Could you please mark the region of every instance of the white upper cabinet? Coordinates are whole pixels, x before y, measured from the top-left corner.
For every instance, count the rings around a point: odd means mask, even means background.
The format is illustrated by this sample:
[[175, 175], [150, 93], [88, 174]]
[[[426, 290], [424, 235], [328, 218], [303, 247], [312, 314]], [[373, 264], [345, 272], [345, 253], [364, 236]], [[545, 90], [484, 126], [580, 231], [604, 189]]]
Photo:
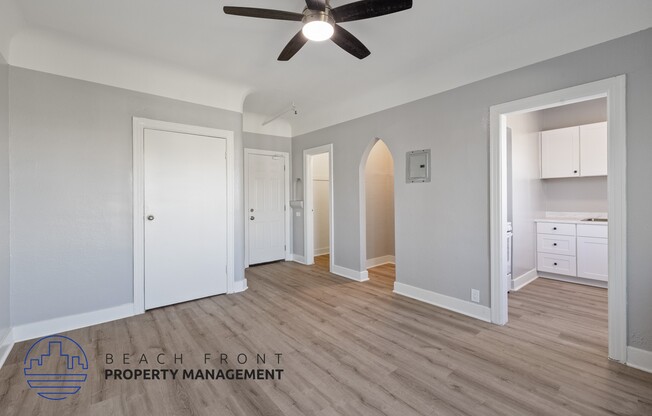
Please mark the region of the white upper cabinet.
[[580, 148], [580, 131], [579, 127], [571, 127], [569, 128], [559, 129], [541, 132], [541, 178], [562, 178], [567, 177], [580, 176], [580, 160], [579, 156]]
[[541, 179], [593, 176], [600, 176], [607, 175], [607, 122], [572, 127], [541, 132]]
[[608, 171], [607, 151], [607, 122], [593, 124], [580, 126], [580, 172], [581, 176], [602, 176], [607, 175]]

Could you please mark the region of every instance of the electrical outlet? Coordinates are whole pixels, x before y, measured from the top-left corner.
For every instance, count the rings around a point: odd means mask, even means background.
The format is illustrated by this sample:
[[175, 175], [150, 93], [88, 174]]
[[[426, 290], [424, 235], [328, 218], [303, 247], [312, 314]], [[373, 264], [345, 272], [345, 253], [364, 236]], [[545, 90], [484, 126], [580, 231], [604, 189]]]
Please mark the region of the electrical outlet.
[[301, 216], [301, 212], [297, 212], [295, 213], [296, 217], [300, 217]]
[[480, 291], [476, 289], [471, 289], [471, 300], [476, 303], [479, 303], [480, 301]]

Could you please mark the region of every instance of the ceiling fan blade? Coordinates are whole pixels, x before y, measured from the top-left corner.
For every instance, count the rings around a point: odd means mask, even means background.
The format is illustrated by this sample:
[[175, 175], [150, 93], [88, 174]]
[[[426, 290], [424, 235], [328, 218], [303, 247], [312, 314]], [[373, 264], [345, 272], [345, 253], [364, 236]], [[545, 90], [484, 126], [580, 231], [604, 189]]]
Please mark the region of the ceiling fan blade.
[[306, 4], [308, 8], [308, 9], [312, 10], [321, 11], [325, 11], [326, 7], [326, 0], [306, 0]]
[[363, 59], [370, 55], [371, 52], [366, 48], [362, 42], [349, 32], [337, 25], [335, 25], [335, 30], [331, 40], [339, 46], [346, 51], [359, 59]]
[[237, 7], [225, 6], [223, 10], [226, 14], [249, 17], [280, 20], [295, 21], [302, 21], [304, 16], [300, 13], [289, 12], [285, 11], [267, 9], [243, 7]]
[[281, 53], [278, 58], [279, 61], [288, 61], [309, 41], [303, 34], [300, 30], [290, 41], [286, 46]]
[[331, 13], [337, 23], [353, 21], [376, 17], [403, 11], [411, 8], [413, 4], [413, 0], [363, 0], [344, 5], [331, 10]]

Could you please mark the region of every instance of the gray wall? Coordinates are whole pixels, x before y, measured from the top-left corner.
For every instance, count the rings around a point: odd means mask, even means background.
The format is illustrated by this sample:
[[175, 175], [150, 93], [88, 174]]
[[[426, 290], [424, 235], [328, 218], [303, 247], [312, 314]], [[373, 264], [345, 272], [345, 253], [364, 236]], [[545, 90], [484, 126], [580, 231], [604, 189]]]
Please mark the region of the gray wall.
[[244, 229], [242, 191], [242, 118], [241, 114], [43, 73], [10, 67], [11, 228], [12, 260], [11, 267], [12, 323], [18, 325], [111, 307], [133, 302], [132, 185], [132, 120], [133, 116], [232, 130], [236, 139], [236, 279], [243, 279]]
[[8, 156], [9, 142], [9, 90], [8, 86], [9, 72], [9, 68], [1, 54], [0, 57], [0, 343], [10, 327], [10, 284], [9, 261], [10, 256], [9, 239], [9, 160]]
[[608, 192], [607, 177], [585, 177], [583, 178], [573, 178], [547, 179], [543, 181], [546, 197], [546, 211], [563, 212], [608, 212]]
[[292, 149], [292, 139], [288, 137], [284, 137], [246, 132], [242, 132], [243, 142], [243, 147], [260, 150], [276, 151], [290, 153]]
[[[481, 304], [489, 306], [489, 108], [493, 105], [627, 73], [628, 191], [628, 308], [630, 345], [652, 351], [652, 301], [652, 258], [649, 254], [652, 244], [652, 223], [649, 219], [649, 208], [652, 204], [652, 187], [648, 184], [652, 174], [652, 163], [648, 163], [652, 150], [652, 33], [651, 29], [500, 75], [391, 109], [297, 137], [293, 142], [293, 166], [296, 177], [301, 175], [303, 149], [330, 143], [334, 145], [335, 264], [355, 270], [363, 270], [360, 259], [359, 210], [359, 166], [365, 148], [376, 137], [381, 137], [391, 149], [395, 163], [397, 281], [468, 301], [471, 287], [481, 290]], [[405, 184], [405, 151], [432, 148], [432, 183]], [[294, 219], [295, 253], [302, 254], [303, 217]]]
[[541, 119], [541, 126], [542, 130], [549, 130], [570, 127], [585, 124], [589, 124], [607, 121], [607, 98], [596, 99], [543, 110], [539, 111]]
[[385, 143], [379, 140], [370, 151], [365, 167], [366, 228], [366, 259], [373, 259], [388, 256], [394, 256], [395, 252], [394, 205], [394, 165], [391, 154]]

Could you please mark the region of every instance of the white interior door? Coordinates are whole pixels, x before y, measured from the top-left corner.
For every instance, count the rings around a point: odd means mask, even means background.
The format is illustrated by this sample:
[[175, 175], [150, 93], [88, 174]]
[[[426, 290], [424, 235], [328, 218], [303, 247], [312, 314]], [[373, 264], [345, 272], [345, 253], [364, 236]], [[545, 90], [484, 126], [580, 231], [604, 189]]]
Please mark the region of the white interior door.
[[279, 155], [269, 155], [250, 153], [249, 157], [248, 170], [248, 208], [247, 206], [249, 264], [257, 264], [285, 259], [286, 236], [285, 211], [285, 158]]
[[172, 132], [146, 129], [144, 136], [144, 186], [145, 240], [145, 308], [149, 309], [227, 292], [227, 172], [225, 139]]

